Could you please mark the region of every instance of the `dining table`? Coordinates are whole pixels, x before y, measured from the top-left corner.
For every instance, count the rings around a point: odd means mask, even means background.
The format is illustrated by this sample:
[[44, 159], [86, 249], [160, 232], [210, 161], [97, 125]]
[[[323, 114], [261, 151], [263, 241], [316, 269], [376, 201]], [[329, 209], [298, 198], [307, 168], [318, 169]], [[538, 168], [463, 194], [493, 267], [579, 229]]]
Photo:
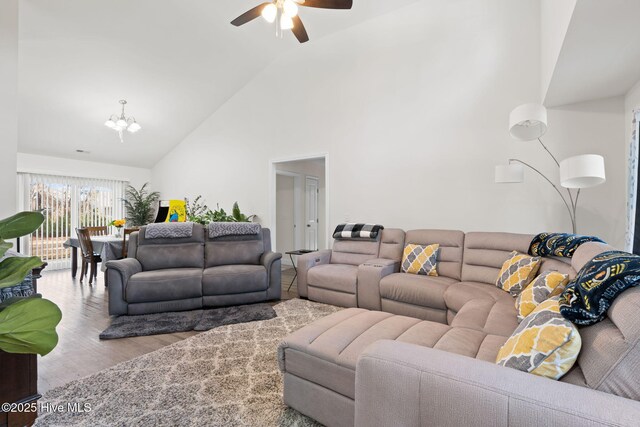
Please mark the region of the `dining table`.
[[[105, 235], [101, 236], [91, 236], [92, 245], [95, 253], [100, 255], [102, 260], [101, 268], [102, 272], [106, 270], [106, 261], [118, 259], [122, 257], [123, 241], [123, 237], [119, 237], [114, 235]], [[71, 271], [72, 279], [76, 277], [78, 262], [78, 251], [80, 247], [80, 243], [78, 237], [76, 236], [70, 238], [63, 243], [63, 246], [67, 248], [71, 248]]]

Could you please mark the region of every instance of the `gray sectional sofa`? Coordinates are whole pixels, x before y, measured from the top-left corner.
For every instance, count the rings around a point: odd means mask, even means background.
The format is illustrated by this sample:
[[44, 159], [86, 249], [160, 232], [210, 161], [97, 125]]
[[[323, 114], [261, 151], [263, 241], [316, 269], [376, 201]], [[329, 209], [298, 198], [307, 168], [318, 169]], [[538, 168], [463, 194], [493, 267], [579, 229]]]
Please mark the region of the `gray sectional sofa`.
[[150, 239], [145, 237], [146, 226], [129, 236], [128, 258], [107, 262], [107, 277], [109, 296], [109, 315], [131, 315], [160, 312], [190, 310], [206, 307], [237, 305], [279, 299], [281, 295], [281, 253], [271, 252], [270, 229], [263, 228], [258, 235], [235, 235], [210, 238], [206, 228], [195, 223], [191, 237]]
[[[284, 376], [284, 400], [286, 404], [328, 426], [449, 426], [640, 425], [640, 287], [625, 291], [612, 305], [605, 320], [595, 325], [581, 328], [582, 348], [577, 362], [569, 373], [557, 381], [495, 365], [497, 353], [518, 325], [514, 297], [494, 286], [500, 268], [513, 250], [526, 253], [533, 236], [507, 233], [464, 233], [460, 231], [385, 229], [376, 241], [335, 241], [333, 251], [322, 251], [301, 256], [298, 262], [298, 288], [300, 295], [316, 301], [349, 307], [292, 333], [279, 345], [279, 364]], [[399, 273], [404, 243], [441, 244], [437, 278]], [[556, 270], [574, 277], [581, 267], [596, 255], [612, 248], [600, 243], [587, 243], [579, 247], [572, 259], [544, 258], [539, 272]]]

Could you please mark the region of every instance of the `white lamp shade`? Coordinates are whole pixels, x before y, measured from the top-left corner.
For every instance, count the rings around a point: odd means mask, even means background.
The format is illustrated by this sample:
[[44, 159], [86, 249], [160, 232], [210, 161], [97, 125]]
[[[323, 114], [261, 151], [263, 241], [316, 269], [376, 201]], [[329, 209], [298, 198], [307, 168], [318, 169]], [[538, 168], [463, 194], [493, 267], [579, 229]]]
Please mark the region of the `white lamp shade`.
[[534, 103], [519, 105], [510, 113], [509, 126], [511, 136], [516, 139], [524, 141], [534, 140], [541, 137], [547, 130], [547, 109], [542, 105]]
[[130, 133], [134, 133], [139, 131], [140, 129], [141, 131], [141, 126], [135, 121], [129, 125], [127, 129]]
[[495, 167], [495, 183], [520, 183], [524, 181], [524, 167], [519, 164], [511, 164], [507, 165], [499, 165]]
[[571, 157], [560, 162], [560, 177], [561, 185], [566, 188], [587, 188], [599, 185], [606, 181], [604, 159], [601, 155], [588, 154]]

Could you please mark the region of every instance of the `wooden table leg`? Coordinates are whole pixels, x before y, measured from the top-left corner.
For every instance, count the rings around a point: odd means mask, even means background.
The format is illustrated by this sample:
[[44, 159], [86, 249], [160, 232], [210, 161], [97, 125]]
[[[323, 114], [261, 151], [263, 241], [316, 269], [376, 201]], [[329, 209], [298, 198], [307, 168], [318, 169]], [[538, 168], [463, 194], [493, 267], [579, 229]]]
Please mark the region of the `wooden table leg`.
[[78, 262], [78, 248], [74, 246], [74, 247], [71, 248], [71, 271], [72, 279], [76, 277]]

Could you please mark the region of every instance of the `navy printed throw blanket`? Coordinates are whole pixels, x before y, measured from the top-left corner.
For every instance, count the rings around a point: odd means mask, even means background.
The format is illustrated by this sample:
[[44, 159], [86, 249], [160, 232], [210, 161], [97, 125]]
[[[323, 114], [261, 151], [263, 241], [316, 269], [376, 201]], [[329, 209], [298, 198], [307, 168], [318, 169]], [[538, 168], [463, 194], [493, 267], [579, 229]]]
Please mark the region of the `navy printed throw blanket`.
[[591, 242], [595, 242], [606, 243], [596, 236], [586, 236], [564, 233], [541, 233], [536, 235], [530, 244], [528, 253], [533, 256], [547, 256], [572, 257], [577, 248], [584, 243]]
[[375, 224], [353, 223], [344, 223], [337, 226], [333, 234], [333, 238], [338, 239], [350, 239], [354, 238], [377, 239], [378, 233], [385, 228], [381, 225]]
[[625, 290], [638, 284], [640, 280], [640, 256], [620, 251], [607, 251], [596, 256], [581, 269], [574, 280], [569, 283], [560, 298], [560, 313], [567, 319], [578, 325], [589, 325], [594, 324], [604, 319], [607, 311], [614, 299]]

